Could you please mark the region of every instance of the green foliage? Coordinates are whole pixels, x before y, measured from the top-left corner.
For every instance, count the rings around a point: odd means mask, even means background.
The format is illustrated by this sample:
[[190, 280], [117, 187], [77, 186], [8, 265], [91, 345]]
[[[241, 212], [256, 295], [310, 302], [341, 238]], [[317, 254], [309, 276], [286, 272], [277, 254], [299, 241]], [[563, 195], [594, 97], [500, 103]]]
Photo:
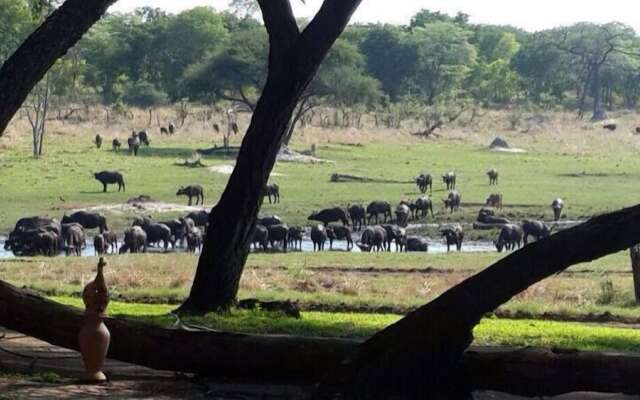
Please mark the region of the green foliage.
[[125, 103], [143, 108], [149, 108], [167, 103], [168, 97], [166, 93], [154, 87], [154, 85], [148, 82], [142, 80], [134, 82], [126, 82], [123, 88], [123, 99]]

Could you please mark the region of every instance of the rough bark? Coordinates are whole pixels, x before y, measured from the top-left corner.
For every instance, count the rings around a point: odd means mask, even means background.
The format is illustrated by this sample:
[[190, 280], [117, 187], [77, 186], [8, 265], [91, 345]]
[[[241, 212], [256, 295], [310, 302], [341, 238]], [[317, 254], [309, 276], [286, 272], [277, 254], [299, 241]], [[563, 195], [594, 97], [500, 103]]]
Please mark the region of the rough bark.
[[270, 49], [268, 77], [238, 155], [235, 168], [219, 201], [210, 214], [210, 225], [189, 297], [178, 310], [187, 313], [200, 313], [228, 308], [235, 300], [249, 248], [248, 241], [262, 202], [261, 192], [268, 179], [276, 159], [280, 144], [288, 126], [295, 106], [329, 50], [348, 22], [361, 0], [325, 0], [317, 14], [303, 32], [299, 32], [289, 0], [259, 0], [266, 28], [269, 34]]
[[635, 299], [636, 303], [640, 304], [640, 244], [636, 244], [630, 248], [630, 255], [632, 267], [633, 282], [634, 288]]
[[[221, 379], [238, 379], [256, 381], [316, 382], [339, 362], [357, 349], [361, 342], [352, 340], [250, 335], [170, 329], [108, 317], [105, 321], [111, 332], [112, 338], [109, 354], [110, 358], [161, 370], [196, 373]], [[553, 395], [576, 391], [640, 393], [640, 381], [636, 378], [640, 372], [640, 356], [635, 354], [599, 353], [567, 351], [563, 352], [528, 348], [488, 348], [482, 347], [466, 350], [463, 360], [463, 375], [473, 390], [493, 390], [527, 396]], [[0, 281], [0, 324], [58, 346], [78, 350], [77, 336], [82, 320], [82, 312], [60, 305]]]
[[2, 135], [14, 115], [19, 109], [35, 85], [39, 82], [54, 63], [76, 44], [88, 29], [97, 21], [116, 0], [67, 0], [64, 4], [54, 11], [36, 31], [32, 33], [10, 58], [6, 60], [0, 69], [0, 137]]
[[375, 335], [361, 346], [356, 354], [331, 373], [320, 387], [320, 395], [330, 397], [337, 392], [347, 392], [347, 397], [372, 399], [383, 398], [418, 398], [426, 393], [433, 399], [446, 399], [467, 398], [468, 393], [461, 363], [463, 353], [472, 341], [472, 331], [483, 315], [494, 310], [515, 295], [533, 284], [574, 264], [590, 261], [611, 253], [627, 249], [640, 241], [640, 205], [609, 214], [596, 217], [581, 225], [566, 230], [526, 246], [452, 288], [433, 301]]

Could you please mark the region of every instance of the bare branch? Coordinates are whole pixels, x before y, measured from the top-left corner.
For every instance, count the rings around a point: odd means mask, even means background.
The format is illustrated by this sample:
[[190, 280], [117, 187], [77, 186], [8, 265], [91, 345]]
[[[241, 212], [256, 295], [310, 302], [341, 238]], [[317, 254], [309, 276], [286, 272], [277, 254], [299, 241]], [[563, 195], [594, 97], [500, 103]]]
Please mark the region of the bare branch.
[[299, 30], [289, 0], [258, 0], [259, 5], [262, 12], [264, 23], [270, 39], [270, 46], [272, 50], [278, 52], [292, 45], [297, 39], [299, 35]]

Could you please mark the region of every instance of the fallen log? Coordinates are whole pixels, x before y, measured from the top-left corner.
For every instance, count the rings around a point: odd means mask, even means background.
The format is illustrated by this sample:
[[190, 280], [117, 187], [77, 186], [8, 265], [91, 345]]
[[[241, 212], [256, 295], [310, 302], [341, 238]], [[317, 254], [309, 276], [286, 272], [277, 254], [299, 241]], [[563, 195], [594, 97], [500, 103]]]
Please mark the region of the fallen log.
[[[113, 335], [108, 358], [161, 370], [186, 372], [231, 379], [245, 379], [265, 381], [316, 382], [339, 362], [357, 349], [361, 341], [344, 339], [304, 338], [281, 335], [253, 335], [165, 328], [123, 319], [106, 318], [105, 322]], [[464, 376], [474, 390], [493, 390], [528, 396], [558, 394], [577, 391], [640, 393], [640, 354], [582, 352], [527, 348], [471, 347], [464, 355]], [[64, 306], [0, 281], [0, 325], [68, 349], [78, 350], [77, 335], [82, 317], [80, 310]]]
[[205, 149], [198, 149], [195, 151], [199, 154], [204, 155], [211, 155], [223, 153], [224, 154], [234, 153], [235, 154], [239, 152], [240, 148], [241, 147], [234, 146], [220, 147], [216, 147]]
[[334, 183], [352, 182], [369, 183], [390, 183], [407, 184], [411, 184], [415, 182], [412, 180], [404, 181], [389, 179], [371, 178], [352, 175], [346, 174], [333, 173], [331, 176], [330, 181]]
[[485, 223], [477, 221], [473, 223], [473, 229], [480, 230], [482, 230], [501, 229], [507, 223]]

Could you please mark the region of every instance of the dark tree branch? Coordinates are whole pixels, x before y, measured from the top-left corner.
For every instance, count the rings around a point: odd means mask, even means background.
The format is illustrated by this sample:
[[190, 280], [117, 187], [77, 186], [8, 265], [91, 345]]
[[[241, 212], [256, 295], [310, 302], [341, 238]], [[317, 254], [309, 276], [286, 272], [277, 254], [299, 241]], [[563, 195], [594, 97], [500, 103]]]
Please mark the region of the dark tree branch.
[[269, 35], [270, 49], [272, 53], [280, 54], [295, 43], [299, 35], [299, 30], [291, 7], [290, 0], [258, 0], [259, 5], [262, 12], [263, 20], [267, 31]]
[[109, 6], [117, 0], [67, 0], [64, 4], [54, 11], [36, 31], [32, 33], [10, 58], [6, 60], [0, 69], [0, 136], [2, 135], [14, 115], [19, 109], [33, 88], [60, 57], [76, 44], [88, 29], [101, 18]]

